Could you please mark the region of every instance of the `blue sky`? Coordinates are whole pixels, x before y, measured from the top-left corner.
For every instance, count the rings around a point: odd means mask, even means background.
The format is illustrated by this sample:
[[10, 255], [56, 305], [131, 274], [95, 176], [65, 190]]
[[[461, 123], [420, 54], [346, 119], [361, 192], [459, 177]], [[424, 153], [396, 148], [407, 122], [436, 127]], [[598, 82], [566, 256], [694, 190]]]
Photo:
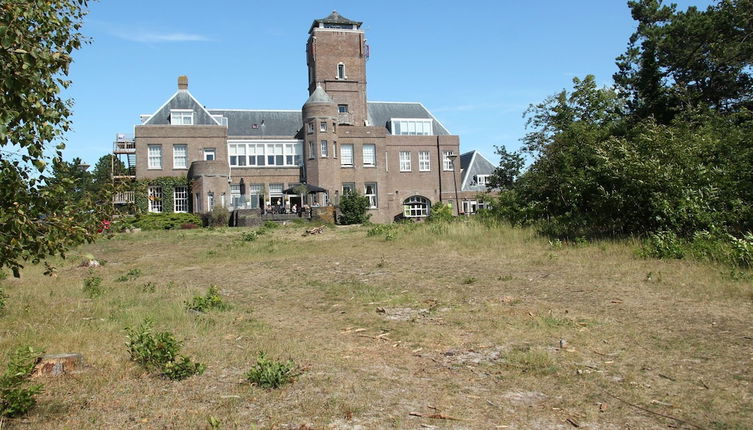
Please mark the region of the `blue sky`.
[[[496, 164], [494, 145], [518, 148], [526, 126], [522, 115], [528, 105], [571, 85], [572, 78], [594, 73], [601, 84], [610, 85], [616, 56], [622, 53], [635, 26], [624, 0], [465, 1], [461, 2], [427, 1], [297, 1], [263, 2], [240, 1], [104, 0], [91, 4], [83, 31], [92, 41], [75, 54], [70, 76], [74, 83], [64, 94], [74, 99], [74, 131], [69, 134], [65, 158], [81, 157], [89, 165], [110, 151], [115, 133], [132, 133], [139, 114], [154, 112], [175, 91], [177, 75], [189, 75], [189, 91], [208, 108], [299, 109], [308, 96], [305, 46], [311, 22], [336, 10], [347, 18], [362, 21], [372, 53], [367, 65], [368, 99], [374, 101], [421, 101], [452, 133], [460, 135], [462, 153], [475, 148]], [[679, 7], [709, 5], [707, 0], [678, 1]]]

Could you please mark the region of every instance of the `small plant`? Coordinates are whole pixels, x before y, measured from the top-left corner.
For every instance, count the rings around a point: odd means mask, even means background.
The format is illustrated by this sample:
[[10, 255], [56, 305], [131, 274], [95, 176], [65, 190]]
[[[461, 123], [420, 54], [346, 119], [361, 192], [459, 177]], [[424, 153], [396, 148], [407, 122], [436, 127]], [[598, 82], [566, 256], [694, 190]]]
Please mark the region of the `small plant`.
[[384, 256], [381, 256], [379, 263], [377, 263], [376, 267], [379, 268], [383, 268], [386, 266], [386, 262]]
[[152, 323], [151, 319], [146, 319], [140, 326], [135, 329], [126, 328], [128, 340], [125, 344], [128, 348], [131, 360], [136, 362], [149, 371], [158, 371], [162, 375], [172, 380], [182, 380], [194, 375], [203, 373], [206, 368], [204, 364], [193, 362], [187, 357], [179, 354], [182, 343], [175, 338], [171, 332], [152, 333]]
[[249, 370], [245, 375], [246, 379], [250, 382], [260, 387], [269, 389], [278, 388], [283, 385], [293, 381], [295, 377], [300, 374], [300, 369], [291, 359], [285, 362], [268, 359], [265, 353], [259, 352], [257, 359], [256, 365]]
[[258, 234], [254, 231], [249, 231], [251, 232], [244, 232], [241, 236], [241, 240], [245, 242], [249, 242], [254, 241], [258, 238]]
[[6, 306], [6, 301], [8, 297], [5, 293], [3, 288], [1, 286], [0, 288], [0, 313], [1, 315], [4, 311]]
[[221, 421], [217, 418], [211, 415], [207, 418], [207, 424], [209, 429], [219, 429], [221, 426]]
[[265, 221], [261, 227], [263, 229], [269, 230], [273, 230], [279, 228], [280, 226], [281, 225], [273, 221]]
[[470, 277], [467, 277], [462, 280], [462, 284], [467, 285], [474, 284], [477, 280], [478, 279], [472, 276], [468, 276]]
[[554, 361], [546, 351], [539, 349], [534, 349], [524, 348], [511, 351], [505, 355], [506, 364], [517, 369], [524, 373], [530, 373], [540, 375], [548, 375], [556, 372], [557, 367]]
[[156, 286], [153, 282], [149, 281], [150, 282], [146, 282], [142, 287], [142, 291], [146, 293], [154, 293], [156, 290]]
[[194, 296], [190, 302], [186, 302], [187, 309], [200, 312], [206, 312], [213, 309], [222, 310], [226, 309], [227, 305], [223, 301], [217, 286], [211, 285], [205, 296]]
[[42, 353], [30, 347], [24, 347], [16, 350], [11, 357], [5, 372], [0, 378], [0, 417], [15, 417], [23, 415], [36, 405], [36, 401], [35, 396], [42, 391], [42, 384], [29, 384], [28, 382], [35, 365]]
[[90, 299], [96, 298], [102, 295], [104, 291], [104, 287], [101, 285], [102, 281], [102, 278], [98, 276], [93, 276], [90, 271], [90, 276], [84, 279], [83, 291]]
[[505, 282], [510, 281], [514, 278], [513, 277], [511, 274], [508, 274], [504, 275], [498, 276], [497, 280]]
[[125, 282], [136, 279], [137, 278], [142, 274], [141, 270], [137, 268], [128, 271], [127, 273], [116, 278], [116, 282]]

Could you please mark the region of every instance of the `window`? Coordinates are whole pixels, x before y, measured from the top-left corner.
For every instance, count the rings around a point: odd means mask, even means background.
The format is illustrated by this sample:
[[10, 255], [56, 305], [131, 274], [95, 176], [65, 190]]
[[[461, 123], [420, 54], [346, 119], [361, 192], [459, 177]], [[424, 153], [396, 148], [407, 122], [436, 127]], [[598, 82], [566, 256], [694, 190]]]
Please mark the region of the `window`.
[[393, 118], [391, 121], [391, 133], [394, 135], [433, 135], [433, 123], [432, 119], [407, 119]]
[[148, 212], [160, 213], [163, 211], [162, 200], [162, 188], [158, 186], [148, 186]]
[[341, 144], [341, 166], [353, 166], [353, 144]]
[[[260, 198], [263, 194], [263, 184], [249, 184], [249, 196], [250, 194], [249, 200], [250, 206], [253, 210], [260, 207]], [[263, 200], [261, 203], [263, 207]]]
[[454, 169], [454, 165], [453, 161], [448, 157], [455, 154], [451, 151], [443, 151], [443, 170], [446, 171], [453, 171]]
[[148, 145], [148, 169], [162, 169], [162, 161], [161, 157], [162, 153], [161, 149], [161, 145]]
[[429, 151], [420, 151], [419, 154], [419, 171], [424, 172], [430, 171], [430, 155]]
[[221, 115], [211, 115], [213, 119], [214, 119], [223, 126], [228, 126], [228, 118]]
[[205, 148], [203, 152], [204, 152], [204, 160], [211, 161], [216, 159], [216, 153], [215, 148]]
[[170, 121], [171, 125], [193, 125], [193, 110], [171, 110]]
[[321, 155], [322, 158], [326, 158], [328, 156], [327, 151], [328, 147], [327, 142], [326, 140], [322, 140], [320, 143], [320, 147]]
[[201, 197], [200, 193], [195, 193], [195, 201], [194, 206], [195, 212], [201, 212]]
[[327, 130], [327, 123], [326, 121], [322, 121], [321, 123], [320, 121], [320, 131], [322, 132], [326, 132]]
[[403, 204], [403, 213], [404, 217], [410, 218], [421, 217], [427, 217], [429, 214], [431, 205], [429, 200], [424, 197], [420, 196], [412, 196], [405, 200]]
[[342, 188], [342, 193], [343, 195], [352, 194], [355, 190], [355, 183], [350, 182], [352, 183], [343, 183]]
[[375, 167], [375, 160], [376, 152], [374, 144], [364, 144], [362, 149], [363, 153], [363, 167]]
[[475, 178], [475, 185], [480, 186], [484, 186], [488, 185], [490, 175], [476, 175]]
[[246, 156], [246, 145], [242, 144], [229, 144], [230, 162], [230, 166], [242, 167], [246, 166], [247, 157]]
[[212, 192], [208, 192], [207, 195], [207, 208], [208, 210], [212, 210], [214, 207], [215, 202], [214, 197], [214, 193]]
[[476, 213], [478, 208], [478, 204], [477, 201], [473, 200], [466, 200], [462, 201], [463, 213], [468, 214], [472, 214]]
[[365, 189], [364, 194], [369, 200], [369, 208], [377, 208], [377, 183], [365, 183]]
[[314, 122], [312, 121], [308, 123], [307, 128], [307, 132], [309, 133], [313, 133], [314, 131]]
[[300, 166], [302, 163], [302, 143], [229, 143], [230, 165], [234, 167], [252, 166], [256, 167], [271, 166]]
[[314, 159], [315, 157], [315, 143], [314, 141], [310, 141], [309, 144], [309, 159]]
[[337, 158], [337, 145], [336, 140], [334, 143], [333, 141], [332, 148], [333, 158]]
[[182, 144], [180, 145], [173, 145], [173, 169], [183, 169], [187, 168], [187, 145]]
[[348, 105], [346, 104], [338, 104], [338, 112], [341, 113], [347, 113], [348, 111]]
[[343, 63], [339, 63], [337, 66], [337, 79], [346, 79], [345, 72], [345, 66]]
[[411, 170], [411, 153], [407, 151], [400, 151], [399, 153], [400, 169], [401, 172], [410, 172]]
[[180, 213], [188, 213], [188, 188], [185, 186], [179, 186], [174, 188], [173, 204], [174, 202], [173, 212]]

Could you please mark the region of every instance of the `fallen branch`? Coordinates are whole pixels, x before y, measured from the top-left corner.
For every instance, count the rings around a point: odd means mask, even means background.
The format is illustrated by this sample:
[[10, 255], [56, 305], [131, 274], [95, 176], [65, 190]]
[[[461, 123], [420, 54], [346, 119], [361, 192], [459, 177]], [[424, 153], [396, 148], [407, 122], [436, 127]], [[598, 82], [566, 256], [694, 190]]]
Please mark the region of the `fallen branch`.
[[461, 421], [461, 419], [449, 416], [444, 415], [439, 413], [429, 414], [423, 414], [416, 412], [410, 412], [409, 415], [418, 417], [436, 419], [448, 420]]
[[700, 430], [704, 430], [704, 428], [693, 423], [672, 416], [659, 413], [643, 407], [639, 405], [629, 402], [610, 393], [606, 392], [603, 393], [627, 405], [635, 408], [647, 413], [664, 418], [673, 420], [680, 424], [689, 426]]

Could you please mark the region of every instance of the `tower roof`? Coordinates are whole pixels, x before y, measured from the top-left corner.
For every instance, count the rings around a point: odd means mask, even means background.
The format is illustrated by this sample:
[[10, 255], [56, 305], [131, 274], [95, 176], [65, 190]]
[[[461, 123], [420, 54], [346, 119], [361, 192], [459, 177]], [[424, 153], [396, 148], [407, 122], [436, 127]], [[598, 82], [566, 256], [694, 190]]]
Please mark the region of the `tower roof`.
[[328, 95], [319, 84], [304, 104], [304, 106], [315, 103], [334, 103], [333, 99]]
[[314, 28], [322, 26], [326, 28], [355, 29], [360, 28], [362, 22], [356, 21], [351, 20], [340, 15], [337, 11], [333, 11], [331, 14], [324, 18], [319, 19], [315, 19], [312, 24], [310, 31], [312, 31]]

